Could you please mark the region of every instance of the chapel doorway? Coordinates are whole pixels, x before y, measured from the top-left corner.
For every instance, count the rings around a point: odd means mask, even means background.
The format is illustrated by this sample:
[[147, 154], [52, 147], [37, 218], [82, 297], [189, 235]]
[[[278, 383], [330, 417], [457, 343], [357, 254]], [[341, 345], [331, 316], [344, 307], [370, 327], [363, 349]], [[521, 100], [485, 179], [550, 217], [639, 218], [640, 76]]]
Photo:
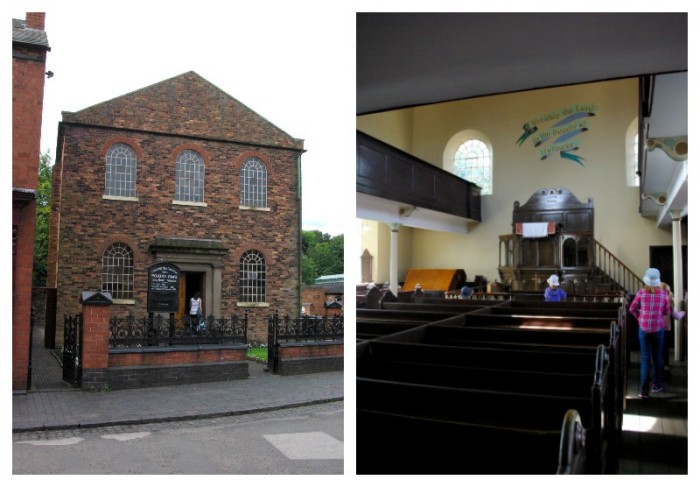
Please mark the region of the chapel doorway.
[[[199, 290], [203, 303], [206, 303], [205, 272], [180, 272], [179, 300], [178, 311], [178, 318], [181, 318], [189, 314], [190, 300]], [[204, 308], [205, 313], [209, 313], [211, 311]]]

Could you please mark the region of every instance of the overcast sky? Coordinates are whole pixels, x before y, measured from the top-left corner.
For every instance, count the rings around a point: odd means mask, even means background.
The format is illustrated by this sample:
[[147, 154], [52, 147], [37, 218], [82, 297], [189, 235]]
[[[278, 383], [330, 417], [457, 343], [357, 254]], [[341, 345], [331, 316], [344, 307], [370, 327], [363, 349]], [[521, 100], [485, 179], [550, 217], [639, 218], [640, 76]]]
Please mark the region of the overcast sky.
[[355, 109], [354, 10], [334, 7], [331, 12], [311, 7], [325, 2], [275, 0], [250, 2], [230, 2], [203, 0], [182, 4], [174, 2], [127, 0], [111, 4], [81, 1], [49, 2], [14, 2], [11, 15], [23, 20], [27, 11], [45, 11], [47, 36], [51, 50], [47, 56], [47, 69], [55, 73], [45, 86], [41, 152], [48, 150], [55, 161], [57, 129], [63, 111], [77, 111], [189, 71], [194, 71], [295, 138], [303, 139], [306, 151], [302, 156], [303, 230], [317, 229], [332, 235], [347, 233], [344, 226], [354, 220], [354, 113]]

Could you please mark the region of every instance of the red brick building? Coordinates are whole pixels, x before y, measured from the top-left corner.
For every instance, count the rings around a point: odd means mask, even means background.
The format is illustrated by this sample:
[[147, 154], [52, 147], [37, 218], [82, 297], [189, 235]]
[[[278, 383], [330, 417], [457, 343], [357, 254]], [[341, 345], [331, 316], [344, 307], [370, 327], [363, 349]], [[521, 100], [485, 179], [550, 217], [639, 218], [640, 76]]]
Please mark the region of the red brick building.
[[327, 283], [304, 286], [302, 290], [302, 309], [304, 314], [316, 316], [331, 316], [343, 314], [344, 306], [343, 307], [344, 286], [343, 282], [335, 282], [333, 283]]
[[241, 316], [249, 310], [249, 340], [267, 340], [267, 317], [275, 311], [296, 316], [300, 307], [300, 271], [301, 197], [300, 164], [303, 144], [192, 71], [74, 113], [64, 112], [59, 128], [56, 164], [53, 173], [53, 183], [48, 285], [57, 287], [58, 343], [62, 343], [62, 316], [79, 312], [78, 296], [82, 290], [110, 292], [113, 299], [112, 314], [144, 316], [148, 313], [148, 268], [157, 262], [173, 263], [180, 271], [177, 317], [186, 314], [190, 297], [197, 291], [201, 293], [205, 314], [220, 317]]
[[40, 156], [40, 143], [47, 53], [50, 49], [45, 30], [45, 13], [26, 13], [26, 20], [13, 19], [13, 44], [12, 53], [13, 75], [13, 106], [12, 173], [13, 201], [12, 284], [13, 288], [12, 309], [13, 371], [12, 375], [13, 391], [25, 391], [28, 387], [29, 371], [32, 276], [36, 214], [36, 193], [38, 185], [38, 171]]

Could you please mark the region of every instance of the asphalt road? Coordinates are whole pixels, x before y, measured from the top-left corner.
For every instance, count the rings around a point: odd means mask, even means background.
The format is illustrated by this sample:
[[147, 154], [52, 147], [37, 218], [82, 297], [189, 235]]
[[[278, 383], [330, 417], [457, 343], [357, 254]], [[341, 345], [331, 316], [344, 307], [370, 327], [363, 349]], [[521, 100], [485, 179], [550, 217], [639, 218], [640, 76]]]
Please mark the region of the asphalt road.
[[86, 429], [17, 433], [13, 434], [13, 474], [217, 474], [221, 475], [240, 474], [308, 475], [343, 474], [344, 442], [343, 419], [343, 402], [333, 402], [319, 405], [214, 419]]

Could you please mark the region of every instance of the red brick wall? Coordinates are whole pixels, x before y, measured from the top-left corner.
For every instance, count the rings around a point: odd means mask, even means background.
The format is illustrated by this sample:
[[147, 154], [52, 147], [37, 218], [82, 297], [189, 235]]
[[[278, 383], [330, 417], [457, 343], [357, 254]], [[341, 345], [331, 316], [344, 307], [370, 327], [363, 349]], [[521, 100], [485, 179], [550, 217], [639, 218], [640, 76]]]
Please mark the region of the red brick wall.
[[295, 346], [285, 347], [283, 344], [280, 348], [280, 359], [285, 359], [307, 357], [341, 356], [343, 355], [344, 349], [343, 344], [333, 344], [335, 345], [303, 346]]
[[36, 201], [32, 201], [22, 208], [13, 208], [13, 220], [19, 221], [16, 246], [16, 253], [13, 257], [12, 335], [13, 351], [13, 390], [25, 390], [27, 386], [30, 343], [30, 328], [34, 239], [34, 234], [36, 215]]
[[[101, 286], [101, 256], [110, 242], [123, 241], [132, 247], [135, 259], [134, 288], [135, 305], [112, 305], [112, 314], [144, 316], [147, 311], [147, 268], [156, 261], [148, 246], [158, 237], [217, 239], [228, 249], [222, 272], [221, 308], [223, 317], [243, 316], [244, 308], [237, 306], [240, 296], [238, 282], [240, 257], [246, 250], [257, 249], [265, 256], [267, 269], [266, 298], [269, 307], [249, 308], [249, 340], [267, 340], [267, 317], [275, 311], [296, 316], [300, 308], [298, 254], [299, 231], [298, 144], [288, 136], [268, 136], [289, 147], [260, 146], [215, 138], [224, 135], [264, 140], [266, 134], [274, 132], [266, 119], [246, 115], [247, 126], [243, 134], [228, 134], [233, 128], [226, 120], [220, 126], [211, 126], [212, 138], [188, 138], [166, 134], [187, 132], [192, 126], [203, 136], [206, 125], [191, 121], [218, 114], [217, 97], [208, 92], [207, 87], [194, 75], [191, 99], [183, 112], [169, 109], [172, 97], [167, 96], [168, 89], [181, 89], [180, 84], [169, 81], [154, 91], [150, 88], [104, 104], [95, 112], [88, 110], [84, 117], [88, 122], [123, 126], [137, 123], [149, 131], [77, 125], [77, 114], [63, 117], [76, 123], [61, 125], [66, 137], [59, 148], [61, 180], [54, 179], [54, 199], [60, 191], [60, 215], [51, 213], [60, 241], [56, 255], [57, 313], [60, 324], [64, 313], [73, 314], [79, 311], [77, 296], [81, 290], [99, 290]], [[109, 140], [127, 141], [141, 155], [137, 164], [137, 202], [104, 200], [104, 154]], [[204, 199], [208, 207], [175, 205], [175, 155], [184, 146], [196, 149], [206, 161]], [[245, 155], [257, 155], [268, 167], [268, 211], [239, 209], [240, 183], [240, 164]], [[57, 343], [62, 343], [62, 334], [57, 331]]]
[[83, 370], [88, 369], [104, 369], [108, 367], [109, 324], [110, 312], [110, 306], [83, 305], [82, 309], [83, 317], [82, 365]]
[[141, 353], [137, 352], [131, 353], [109, 353], [109, 367], [115, 367], [136, 366], [159, 365], [198, 364], [242, 361], [246, 360], [246, 349], [234, 350], [224, 350], [173, 351]]
[[303, 289], [302, 292], [302, 303], [310, 303], [311, 307], [307, 305], [306, 314], [311, 315], [321, 316], [325, 314], [325, 310], [324, 306], [325, 300], [325, 288], [321, 287], [311, 286]]
[[[27, 190], [36, 190], [38, 183], [38, 173], [44, 88], [46, 50], [44, 46], [34, 48], [13, 43], [13, 90], [12, 121], [13, 125], [12, 140], [12, 188]], [[13, 205], [13, 228], [17, 227], [16, 244], [16, 252], [13, 256], [12, 283], [13, 287], [12, 306], [12, 317], [13, 365], [12, 374], [13, 390], [26, 390], [28, 377], [33, 255], [36, 214], [36, 203], [31, 201], [27, 204]], [[27, 18], [27, 26], [39, 29], [44, 29], [44, 13], [28, 13]]]
[[38, 184], [38, 173], [45, 74], [45, 52], [39, 52], [30, 48], [13, 46], [13, 50], [19, 54], [42, 58], [44, 61], [38, 62], [17, 57], [13, 57], [13, 125], [12, 144], [13, 156], [12, 175], [14, 188], [36, 189]]
[[335, 299], [337, 296], [342, 301], [342, 295], [331, 295], [326, 293], [326, 288], [322, 286], [307, 286], [302, 291], [301, 301], [306, 305], [306, 314], [320, 316], [329, 316], [338, 315], [343, 312], [343, 308], [326, 308], [325, 304], [327, 300]]

